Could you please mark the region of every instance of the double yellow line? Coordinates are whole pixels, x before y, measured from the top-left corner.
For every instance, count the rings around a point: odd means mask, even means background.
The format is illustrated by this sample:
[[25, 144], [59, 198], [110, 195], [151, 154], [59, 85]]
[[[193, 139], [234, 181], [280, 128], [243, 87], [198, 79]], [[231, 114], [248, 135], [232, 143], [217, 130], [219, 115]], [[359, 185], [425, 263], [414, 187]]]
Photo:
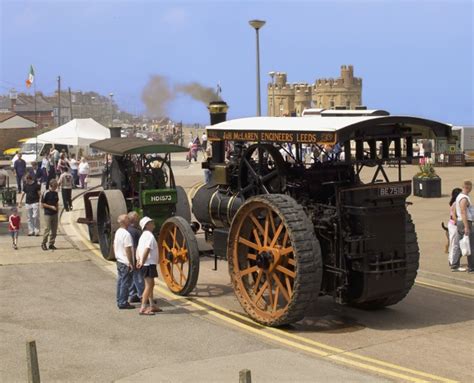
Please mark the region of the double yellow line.
[[[232, 326], [279, 344], [299, 350], [324, 359], [330, 360], [343, 365], [350, 366], [376, 374], [403, 381], [416, 382], [441, 382], [450, 383], [457, 381], [415, 370], [350, 352], [334, 347], [276, 328], [267, 327], [259, 324], [245, 316], [234, 312], [202, 298], [192, 297], [183, 297], [175, 295], [168, 290], [164, 282], [160, 281], [155, 289], [160, 295], [168, 298], [176, 305], [192, 307]], [[102, 256], [96, 245], [91, 244], [87, 238], [85, 230], [72, 221], [72, 215], [69, 215], [69, 222], [86, 247], [103, 260]], [[106, 267], [111, 273], [116, 274], [116, 268]]]

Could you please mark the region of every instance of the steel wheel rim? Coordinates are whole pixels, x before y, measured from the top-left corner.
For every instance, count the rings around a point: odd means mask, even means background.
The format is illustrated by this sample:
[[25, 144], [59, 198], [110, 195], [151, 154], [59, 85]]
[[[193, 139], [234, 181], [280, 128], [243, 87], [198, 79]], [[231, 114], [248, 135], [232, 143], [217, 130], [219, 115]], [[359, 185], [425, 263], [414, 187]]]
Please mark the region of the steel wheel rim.
[[159, 238], [160, 250], [159, 259], [161, 272], [170, 290], [177, 293], [181, 292], [185, 287], [189, 279], [190, 266], [189, 263], [189, 250], [186, 238], [178, 226], [172, 222], [167, 222], [162, 227]]
[[234, 281], [238, 286], [244, 300], [261, 316], [267, 319], [273, 320], [277, 319], [285, 314], [292, 299], [296, 274], [296, 262], [287, 227], [281, 216], [267, 205], [259, 203], [243, 207], [242, 218], [237, 227], [232, 256]]

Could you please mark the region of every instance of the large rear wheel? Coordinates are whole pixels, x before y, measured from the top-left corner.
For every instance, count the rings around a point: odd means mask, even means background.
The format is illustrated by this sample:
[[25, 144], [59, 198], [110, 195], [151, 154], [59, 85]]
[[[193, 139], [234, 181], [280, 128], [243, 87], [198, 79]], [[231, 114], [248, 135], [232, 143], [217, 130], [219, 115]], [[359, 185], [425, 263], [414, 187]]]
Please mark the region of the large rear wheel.
[[300, 205], [289, 196], [278, 194], [270, 194], [250, 198], [239, 209], [231, 224], [228, 242], [228, 250], [229, 270], [235, 293], [241, 305], [251, 318], [260, 323], [271, 326], [278, 326], [295, 322], [303, 318], [312, 301], [318, 296], [322, 278], [322, 263], [320, 246], [314, 232], [312, 223]]
[[99, 196], [97, 207], [97, 226], [99, 238], [99, 241], [101, 252], [104, 258], [108, 260], [115, 260], [115, 257], [113, 247], [113, 242], [115, 233], [119, 227], [117, 220], [119, 215], [128, 213], [124, 197], [120, 190], [104, 190]]
[[188, 295], [195, 287], [198, 279], [199, 271], [199, 251], [196, 238], [189, 224], [183, 217], [175, 216], [165, 221], [161, 228], [158, 241], [159, 251], [159, 259], [160, 269], [164, 280], [170, 290], [174, 293], [180, 295]]
[[91, 199], [90, 197], [90, 201], [93, 217], [92, 215], [92, 219], [96, 222], [88, 224], [88, 228], [89, 238], [92, 243], [99, 243], [99, 239], [97, 221], [97, 214], [98, 198], [96, 197], [92, 197]]
[[351, 304], [356, 307], [368, 310], [375, 310], [398, 303], [406, 297], [415, 282], [419, 265], [419, 259], [420, 255], [415, 228], [410, 214], [406, 211], [405, 239], [406, 271], [404, 288], [398, 292], [389, 296], [366, 302]]

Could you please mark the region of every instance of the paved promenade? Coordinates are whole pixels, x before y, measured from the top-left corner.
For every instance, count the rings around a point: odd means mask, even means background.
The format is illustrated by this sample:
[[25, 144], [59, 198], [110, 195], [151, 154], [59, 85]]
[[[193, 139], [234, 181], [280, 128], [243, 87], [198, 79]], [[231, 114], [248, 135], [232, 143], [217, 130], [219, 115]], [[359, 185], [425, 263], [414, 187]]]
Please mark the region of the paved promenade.
[[[321, 381], [385, 381], [385, 377], [362, 371], [352, 370], [322, 359], [315, 359], [304, 353], [257, 339], [252, 334], [240, 332], [221, 323], [204, 311], [191, 306], [180, 300], [161, 295], [159, 304], [165, 311], [155, 318], [138, 317], [137, 310], [120, 311], [115, 308], [115, 288], [114, 265], [92, 253], [71, 223], [74, 212], [62, 212], [61, 223], [55, 251], [41, 251], [41, 237], [27, 237], [25, 219], [18, 250], [12, 250], [5, 223], [0, 223], [0, 339], [0, 382], [26, 381], [25, 339], [37, 339], [40, 367], [44, 381], [115, 381], [210, 382], [237, 381], [239, 369], [250, 368], [255, 382], [287, 381], [310, 382], [317, 378]], [[472, 168], [437, 168], [443, 180], [443, 197], [439, 199], [409, 198], [413, 205], [408, 208], [415, 222], [421, 253], [418, 283], [436, 286], [468, 295], [474, 294], [474, 276], [466, 273], [452, 273], [447, 266], [447, 256], [444, 252], [445, 236], [439, 224], [447, 219], [449, 192], [465, 178], [474, 178]], [[203, 178], [199, 163], [186, 164], [180, 157], [174, 168], [177, 182], [188, 189]], [[416, 170], [412, 165], [404, 168], [404, 179], [410, 179]], [[223, 285], [221, 291], [228, 292], [228, 286]], [[79, 201], [74, 208], [81, 209]], [[76, 189], [72, 195], [82, 192]]]

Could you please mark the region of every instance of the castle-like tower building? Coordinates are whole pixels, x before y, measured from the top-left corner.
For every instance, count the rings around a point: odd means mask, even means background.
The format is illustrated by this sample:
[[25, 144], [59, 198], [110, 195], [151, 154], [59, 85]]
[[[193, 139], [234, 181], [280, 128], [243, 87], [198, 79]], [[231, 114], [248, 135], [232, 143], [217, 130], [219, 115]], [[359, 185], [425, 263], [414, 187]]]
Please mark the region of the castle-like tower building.
[[295, 83], [291, 84], [287, 82], [287, 74], [283, 72], [277, 72], [275, 75], [275, 82], [267, 85], [268, 116], [289, 116], [293, 115], [300, 116], [303, 110], [311, 107], [329, 109], [333, 109], [339, 107], [344, 107], [347, 109], [353, 109], [357, 106], [362, 105], [362, 79], [354, 77], [353, 72], [353, 66], [341, 65], [341, 75], [339, 78], [317, 79], [314, 84], [310, 85], [306, 83]]

